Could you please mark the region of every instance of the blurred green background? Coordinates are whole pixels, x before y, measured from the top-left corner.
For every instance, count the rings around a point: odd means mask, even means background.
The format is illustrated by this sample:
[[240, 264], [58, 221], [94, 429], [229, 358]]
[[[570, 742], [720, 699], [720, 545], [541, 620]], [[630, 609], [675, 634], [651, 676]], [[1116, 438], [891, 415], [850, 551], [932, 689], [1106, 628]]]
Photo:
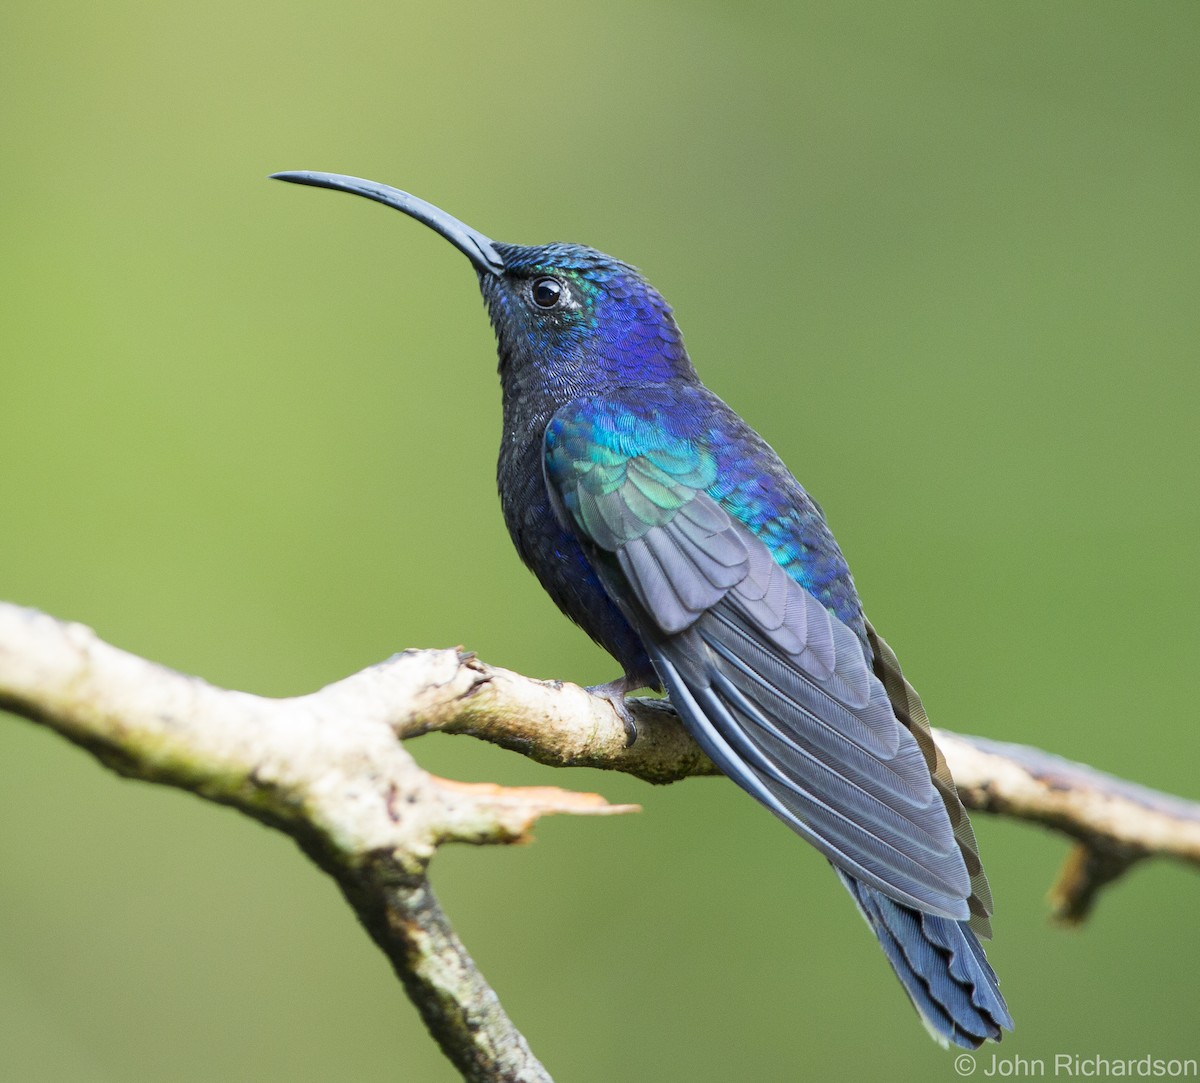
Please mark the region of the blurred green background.
[[[491, 334], [466, 261], [426, 228], [364, 201], [267, 182], [266, 173], [296, 167], [348, 172], [408, 188], [500, 240], [582, 240], [638, 264], [673, 303], [705, 379], [766, 435], [827, 509], [869, 607], [941, 726], [1035, 744], [1166, 790], [1196, 797], [1197, 494], [1200, 309], [1200, 7], [1186, 3], [669, 4], [157, 3], [8, 0], [0, 13], [0, 515], [0, 597], [91, 624], [109, 641], [219, 684], [270, 694], [303, 693], [409, 646], [467, 645], [487, 660], [534, 675], [595, 682], [616, 676], [611, 662], [559, 616], [511, 551], [493, 492], [499, 409]], [[657, 790], [613, 774], [553, 771], [466, 739], [434, 736], [412, 745], [425, 767], [455, 778], [590, 788], [646, 807], [638, 818], [547, 821], [530, 848], [443, 851], [432, 875], [457, 928], [546, 1065], [562, 1080], [954, 1079], [953, 1060], [927, 1040], [875, 944], [822, 860], [728, 784], [706, 779]], [[281, 835], [188, 795], [120, 781], [48, 731], [0, 717], [0, 1077], [6, 1081], [456, 1079], [335, 890]], [[1167, 864], [1138, 870], [1073, 934], [1049, 926], [1043, 899], [1066, 846], [1035, 829], [976, 817], [999, 908], [992, 956], [1019, 1025], [1004, 1055], [1197, 1056], [1197, 877]]]

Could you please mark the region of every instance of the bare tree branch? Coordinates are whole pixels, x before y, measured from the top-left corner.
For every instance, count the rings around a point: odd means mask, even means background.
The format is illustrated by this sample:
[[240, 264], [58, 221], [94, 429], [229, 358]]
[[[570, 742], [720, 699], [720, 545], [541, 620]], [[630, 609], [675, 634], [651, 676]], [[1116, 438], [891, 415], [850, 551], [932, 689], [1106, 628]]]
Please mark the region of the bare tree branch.
[[63, 623], [31, 610], [0, 603], [0, 706], [44, 724], [85, 748], [122, 775], [177, 786], [238, 809], [289, 834], [338, 884], [373, 939], [388, 957], [436, 1040], [467, 1080], [544, 1083], [550, 1079], [453, 932], [425, 880], [427, 863], [441, 842], [506, 843], [525, 838], [538, 818], [551, 813], [595, 814], [629, 811], [637, 806], [610, 806], [597, 796], [544, 787], [524, 789], [465, 785], [438, 779], [419, 768], [388, 726], [390, 709], [379, 693], [399, 696], [403, 711], [421, 711], [426, 702], [443, 708], [459, 666], [455, 652], [442, 652], [442, 665], [419, 669], [397, 662], [309, 696], [277, 701], [217, 688], [110, 647], [81, 625]]
[[936, 731], [937, 739], [950, 764], [961, 798], [969, 808], [1035, 822], [1076, 839], [1050, 896], [1056, 917], [1069, 924], [1079, 923], [1089, 914], [1100, 890], [1142, 859], [1154, 856], [1168, 857], [1200, 869], [1200, 804], [1155, 791], [1043, 751], [1024, 746]]
[[[637, 809], [552, 787], [514, 788], [453, 782], [423, 772], [399, 741], [436, 730], [476, 736], [553, 766], [590, 766], [623, 771], [656, 783], [716, 772], [663, 701], [634, 701], [638, 738], [631, 744], [613, 705], [571, 684], [531, 680], [454, 650], [408, 651], [309, 695], [275, 700], [212, 686], [111, 647], [81, 625], [64, 623], [35, 611], [0, 602], [0, 706], [59, 732], [123, 775], [180, 787], [234, 807], [292, 836], [309, 856], [335, 879], [366, 929], [393, 965], [433, 1036], [468, 1081], [548, 1081], [548, 1076], [455, 935], [427, 884], [427, 865], [442, 842], [509, 843], [526, 838], [539, 817], [552, 813], [611, 814]], [[1143, 788], [1037, 750], [938, 731], [937, 737], [968, 807], [1052, 827], [1077, 841], [1056, 890], [1057, 912], [1064, 920], [1082, 920], [1102, 888], [1144, 857], [1167, 856], [1200, 867], [1200, 805]]]
[[[1036, 823], [1067, 835], [1077, 841], [1051, 894], [1056, 917], [1070, 923], [1083, 920], [1101, 889], [1143, 858], [1160, 855], [1200, 868], [1200, 805], [1146, 788], [1034, 748], [935, 730], [936, 740], [948, 762], [964, 804], [971, 809]], [[638, 740], [627, 749], [625, 729], [610, 705], [575, 685], [536, 681], [462, 655], [457, 689], [473, 681], [473, 685], [433, 710], [394, 719], [395, 731], [404, 738], [434, 730], [475, 736], [555, 766], [586, 766], [622, 770], [652, 782], [671, 782], [692, 774], [715, 774], [717, 769], [688, 737], [665, 700], [630, 700], [638, 725]], [[427, 651], [402, 655], [417, 665], [442, 661], [449, 652]]]

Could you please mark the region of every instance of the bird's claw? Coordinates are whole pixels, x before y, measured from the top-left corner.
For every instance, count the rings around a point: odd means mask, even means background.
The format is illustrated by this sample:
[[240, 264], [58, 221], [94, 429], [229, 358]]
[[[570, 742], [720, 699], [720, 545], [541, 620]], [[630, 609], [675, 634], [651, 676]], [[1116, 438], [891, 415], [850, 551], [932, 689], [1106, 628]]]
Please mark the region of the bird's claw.
[[626, 676], [616, 680], [595, 686], [588, 686], [587, 691], [592, 694], [609, 702], [622, 722], [626, 736], [625, 748], [631, 748], [639, 737], [636, 721], [625, 699], [626, 695], [642, 684], [634, 683], [630, 677]]
[[632, 748], [638, 738], [638, 731], [636, 721], [632, 714], [622, 701], [620, 704], [615, 704], [622, 721], [626, 736], [625, 749]]

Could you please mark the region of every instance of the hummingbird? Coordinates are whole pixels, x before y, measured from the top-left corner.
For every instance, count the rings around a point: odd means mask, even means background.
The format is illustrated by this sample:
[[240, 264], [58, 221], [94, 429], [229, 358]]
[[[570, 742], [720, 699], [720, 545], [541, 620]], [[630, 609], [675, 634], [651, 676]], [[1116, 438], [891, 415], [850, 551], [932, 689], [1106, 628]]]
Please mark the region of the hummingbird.
[[846, 562], [820, 508], [763, 438], [699, 380], [669, 304], [634, 267], [584, 245], [563, 243], [528, 246], [494, 241], [430, 203], [391, 186], [337, 173], [277, 172], [273, 179], [352, 193], [394, 208], [432, 228], [469, 258], [497, 338], [503, 417], [497, 481], [503, 517], [519, 555], [560, 609], [616, 659], [623, 676], [595, 690], [611, 700], [637, 740], [624, 696], [643, 687], [665, 692], [686, 729], [722, 772], [827, 858], [873, 932], [928, 1032], [938, 1043], [972, 1049], [1012, 1028], [1012, 1019], [979, 939], [991, 936], [992, 898], [972, 828], [919, 698], [887, 644], [867, 619]]

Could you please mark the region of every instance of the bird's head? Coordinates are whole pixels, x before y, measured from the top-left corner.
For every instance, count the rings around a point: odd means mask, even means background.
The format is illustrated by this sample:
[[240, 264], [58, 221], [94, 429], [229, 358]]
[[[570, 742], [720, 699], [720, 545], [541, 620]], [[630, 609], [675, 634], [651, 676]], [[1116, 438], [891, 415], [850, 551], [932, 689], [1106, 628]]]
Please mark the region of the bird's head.
[[507, 390], [519, 392], [536, 386], [553, 391], [556, 397], [574, 397], [615, 387], [661, 384], [676, 379], [696, 379], [668, 304], [635, 268], [586, 246], [571, 244], [527, 246], [495, 242], [436, 207], [396, 188], [352, 177], [308, 171], [273, 174], [277, 180], [350, 192], [398, 209], [431, 227], [467, 256], [474, 267], [499, 344], [500, 371]]

